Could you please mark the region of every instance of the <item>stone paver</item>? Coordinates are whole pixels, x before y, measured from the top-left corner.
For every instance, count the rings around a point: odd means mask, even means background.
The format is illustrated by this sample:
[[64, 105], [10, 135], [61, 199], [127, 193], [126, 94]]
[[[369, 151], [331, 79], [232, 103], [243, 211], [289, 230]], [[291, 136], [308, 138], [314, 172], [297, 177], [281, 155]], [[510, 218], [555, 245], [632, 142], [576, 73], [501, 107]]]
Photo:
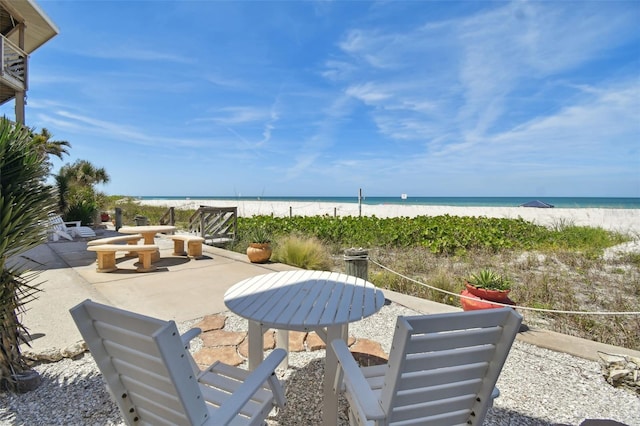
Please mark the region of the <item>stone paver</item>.
[[[275, 334], [273, 330], [267, 330], [263, 336], [263, 350], [269, 350], [275, 348]], [[248, 339], [245, 339], [238, 347], [238, 351], [244, 358], [248, 358]]]
[[306, 342], [307, 349], [310, 351], [314, 351], [327, 348], [325, 342], [314, 332], [312, 332], [307, 335]]
[[298, 331], [289, 331], [289, 352], [300, 352], [305, 351], [304, 343], [307, 333]]
[[214, 330], [218, 330], [223, 329], [226, 321], [226, 316], [219, 314], [214, 314], [212, 315], [208, 315], [200, 322], [194, 326], [201, 329], [203, 333], [209, 331]]
[[212, 330], [201, 334], [200, 336], [203, 341], [204, 347], [235, 346], [240, 345], [246, 338], [248, 332], [233, 332], [222, 330]]
[[209, 347], [205, 347], [197, 351], [194, 355], [194, 359], [201, 368], [205, 368], [218, 361], [231, 365], [236, 366], [242, 363], [244, 360], [238, 353], [236, 346], [221, 346], [212, 348]]
[[[193, 355], [196, 362], [202, 369], [218, 361], [233, 365], [238, 365], [248, 358], [248, 345], [247, 332], [233, 332], [223, 330], [226, 319], [225, 315], [217, 314], [208, 316], [195, 326], [207, 331], [199, 335], [204, 345]], [[385, 361], [388, 356], [382, 349], [381, 345], [377, 342], [366, 339], [356, 339], [351, 336], [347, 339], [356, 360], [363, 365], [369, 365], [378, 364]], [[315, 351], [327, 348], [325, 344], [315, 332], [310, 333], [289, 331], [289, 352]], [[275, 331], [270, 329], [264, 335], [264, 350], [269, 350], [275, 348]]]
[[388, 354], [386, 354], [382, 348], [380, 343], [369, 339], [362, 338], [357, 340], [349, 349], [353, 352], [364, 353], [372, 355], [377, 357], [382, 358], [388, 359]]

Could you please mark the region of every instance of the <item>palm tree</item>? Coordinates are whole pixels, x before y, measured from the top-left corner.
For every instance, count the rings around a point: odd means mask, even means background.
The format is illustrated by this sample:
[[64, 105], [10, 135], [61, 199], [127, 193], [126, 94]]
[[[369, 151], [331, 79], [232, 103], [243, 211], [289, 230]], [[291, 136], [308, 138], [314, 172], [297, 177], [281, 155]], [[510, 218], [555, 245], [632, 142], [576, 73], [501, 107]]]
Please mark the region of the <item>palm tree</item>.
[[47, 237], [46, 232], [47, 214], [55, 204], [52, 188], [45, 183], [48, 172], [47, 160], [35, 150], [32, 131], [18, 123], [13, 123], [4, 116], [0, 121], [0, 216], [1, 220], [0, 233], [0, 386], [15, 390], [17, 378], [29, 369], [20, 351], [20, 343], [27, 343], [29, 334], [25, 327], [20, 323], [19, 315], [25, 311], [24, 304], [32, 300], [38, 288], [30, 282], [36, 277], [33, 273], [25, 273], [23, 265], [8, 260], [45, 241]]
[[96, 184], [107, 183], [109, 182], [110, 178], [105, 169], [96, 167], [87, 160], [78, 160], [70, 165], [66, 165], [61, 168], [59, 175], [67, 179], [70, 185], [88, 186], [92, 186]]
[[52, 138], [52, 134], [46, 128], [42, 128], [40, 133], [33, 134], [33, 145], [36, 152], [40, 155], [46, 158], [46, 162], [49, 170], [51, 169], [52, 165], [49, 159], [51, 156], [55, 156], [62, 160], [64, 154], [69, 155], [68, 149], [66, 149], [71, 147], [70, 142], [61, 140], [62, 141], [50, 140]]
[[78, 160], [71, 164], [64, 165], [55, 177], [58, 195], [58, 205], [61, 213], [66, 220], [81, 220], [84, 226], [91, 223], [95, 217], [100, 206], [103, 195], [95, 190], [95, 184], [108, 183], [110, 178], [105, 169], [96, 167], [87, 160]]

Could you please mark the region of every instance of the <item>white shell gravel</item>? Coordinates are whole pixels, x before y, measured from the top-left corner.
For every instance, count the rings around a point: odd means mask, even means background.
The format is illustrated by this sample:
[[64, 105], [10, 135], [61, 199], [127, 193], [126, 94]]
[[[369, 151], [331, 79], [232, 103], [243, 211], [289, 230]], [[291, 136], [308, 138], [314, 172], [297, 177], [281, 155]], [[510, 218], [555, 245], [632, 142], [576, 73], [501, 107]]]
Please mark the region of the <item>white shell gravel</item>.
[[[640, 398], [631, 391], [613, 388], [603, 379], [599, 363], [515, 341], [498, 383], [501, 394], [485, 420], [486, 425], [546, 425], [559, 424], [578, 425], [586, 419], [610, 419], [632, 426], [640, 426]], [[65, 359], [58, 362], [38, 365], [34, 368], [42, 374], [43, 382], [37, 390], [24, 394], [0, 394], [0, 425], [124, 425], [116, 407], [111, 400], [91, 355], [87, 353], [75, 360]], [[272, 413], [268, 420], [268, 425], [315, 425], [320, 423], [322, 404], [322, 389], [324, 350], [310, 352], [291, 353], [289, 357], [290, 368], [285, 372], [279, 372], [279, 376], [284, 380], [288, 402], [284, 410]], [[397, 315], [414, 315], [417, 313], [392, 303], [370, 318], [350, 325], [350, 335], [379, 341], [388, 353]], [[228, 317], [225, 330], [246, 330], [246, 320], [227, 312]], [[347, 425], [347, 403], [342, 397], [338, 425]], [[183, 332], [198, 321], [179, 324]], [[191, 349], [196, 350], [200, 344], [196, 338]]]

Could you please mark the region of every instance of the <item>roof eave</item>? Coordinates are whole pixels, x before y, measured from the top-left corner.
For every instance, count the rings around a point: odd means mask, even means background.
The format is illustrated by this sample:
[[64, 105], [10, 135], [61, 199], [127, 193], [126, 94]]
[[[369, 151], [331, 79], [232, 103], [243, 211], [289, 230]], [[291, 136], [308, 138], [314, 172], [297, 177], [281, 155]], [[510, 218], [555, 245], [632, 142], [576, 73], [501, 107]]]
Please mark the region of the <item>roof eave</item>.
[[[58, 34], [59, 30], [44, 11], [32, 0], [22, 0], [10, 2], [6, 0], [0, 0], [1, 5], [15, 16], [20, 22], [24, 22], [26, 26], [25, 33], [25, 44], [24, 49], [27, 54], [30, 54]], [[8, 37], [14, 44], [19, 45], [19, 31], [14, 31]]]

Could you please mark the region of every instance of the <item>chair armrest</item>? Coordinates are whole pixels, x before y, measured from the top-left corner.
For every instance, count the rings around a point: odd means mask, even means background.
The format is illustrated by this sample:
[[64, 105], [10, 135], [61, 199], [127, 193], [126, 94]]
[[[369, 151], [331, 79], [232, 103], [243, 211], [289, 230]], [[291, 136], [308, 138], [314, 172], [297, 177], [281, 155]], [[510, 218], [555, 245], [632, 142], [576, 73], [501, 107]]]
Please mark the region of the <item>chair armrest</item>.
[[200, 332], [202, 332], [200, 328], [192, 328], [180, 336], [182, 340], [182, 342], [186, 350], [190, 349], [189, 348], [190, 341], [196, 337], [202, 333]]
[[340, 339], [335, 339], [330, 343], [337, 357], [338, 363], [338, 370], [335, 377], [341, 377], [341, 371], [343, 374], [343, 378], [347, 391], [359, 406], [359, 410], [365, 415], [367, 420], [378, 420], [386, 418], [386, 413], [383, 411], [378, 399], [371, 389], [371, 388], [344, 341]]
[[81, 225], [81, 221], [67, 221], [63, 223], [66, 225], [64, 226], [75, 227], [80, 227]]
[[[242, 408], [261, 387], [267, 380], [271, 386], [274, 397], [279, 406], [283, 407], [285, 402], [284, 397], [284, 391], [281, 384], [278, 380], [270, 380], [275, 374], [275, 370], [278, 366], [286, 357], [286, 350], [278, 348], [273, 351], [245, 380], [234, 392], [232, 396], [223, 403], [216, 412], [216, 424], [228, 424], [235, 418]], [[273, 389], [274, 383], [277, 384], [277, 389]]]

